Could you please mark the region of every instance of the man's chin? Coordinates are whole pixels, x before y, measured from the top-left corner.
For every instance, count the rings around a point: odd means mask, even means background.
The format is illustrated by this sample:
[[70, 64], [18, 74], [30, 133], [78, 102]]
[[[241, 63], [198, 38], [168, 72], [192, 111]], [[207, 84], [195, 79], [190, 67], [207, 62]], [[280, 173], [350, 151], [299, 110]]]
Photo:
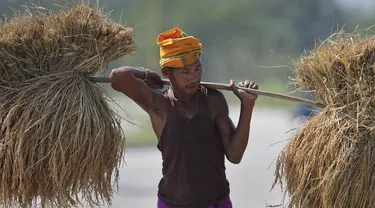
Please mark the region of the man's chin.
[[195, 87], [187, 87], [186, 89], [186, 93], [189, 94], [195, 94], [197, 92], [198, 88], [198, 86], [193, 86]]

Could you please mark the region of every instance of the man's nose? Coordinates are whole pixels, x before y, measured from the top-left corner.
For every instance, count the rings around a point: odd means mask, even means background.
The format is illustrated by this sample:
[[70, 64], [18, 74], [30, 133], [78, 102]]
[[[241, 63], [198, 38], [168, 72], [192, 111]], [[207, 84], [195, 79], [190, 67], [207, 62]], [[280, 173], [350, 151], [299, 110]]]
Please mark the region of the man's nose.
[[194, 81], [198, 81], [199, 79], [199, 73], [197, 72], [195, 72], [193, 76], [194, 80]]

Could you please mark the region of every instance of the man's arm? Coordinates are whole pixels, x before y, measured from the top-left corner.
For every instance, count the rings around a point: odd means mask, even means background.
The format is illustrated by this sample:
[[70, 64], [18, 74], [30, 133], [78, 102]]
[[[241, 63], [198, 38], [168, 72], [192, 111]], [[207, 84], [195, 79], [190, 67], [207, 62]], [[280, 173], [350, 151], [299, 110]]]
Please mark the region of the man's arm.
[[220, 91], [216, 97], [217, 101], [217, 112], [215, 120], [215, 123], [219, 132], [223, 145], [227, 159], [232, 163], [237, 164], [241, 162], [242, 158], [247, 146], [249, 137], [251, 119], [253, 110], [253, 106], [241, 104], [241, 109], [238, 124], [236, 129], [233, 123], [229, 116], [229, 110], [228, 105], [223, 94]]
[[133, 67], [128, 66], [115, 69], [111, 71], [109, 78], [112, 88], [118, 91], [123, 93], [139, 105], [145, 111], [150, 114], [158, 104], [160, 99], [160, 95], [152, 90], [145, 82], [145, 78], [149, 79], [155, 84], [162, 85], [161, 78], [154, 72], [150, 70], [147, 71]]

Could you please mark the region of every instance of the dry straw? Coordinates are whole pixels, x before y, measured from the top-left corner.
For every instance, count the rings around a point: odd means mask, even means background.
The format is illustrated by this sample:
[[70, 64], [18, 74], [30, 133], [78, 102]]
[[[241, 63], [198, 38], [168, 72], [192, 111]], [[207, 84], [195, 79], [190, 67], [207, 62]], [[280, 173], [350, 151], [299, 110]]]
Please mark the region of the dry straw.
[[0, 139], [0, 206], [4, 207], [15, 204], [21, 207], [29, 207], [39, 203], [47, 207], [68, 207], [77, 206], [82, 203], [99, 206], [104, 203], [110, 204], [113, 191], [113, 182], [117, 183], [119, 165], [123, 162], [124, 137], [117, 114], [109, 106], [102, 88], [89, 80], [87, 76], [93, 76], [108, 62], [131, 53], [135, 50], [131, 29], [113, 22], [98, 8], [83, 4], [61, 9], [58, 13], [41, 8], [28, 8], [26, 12], [8, 21], [0, 22], [0, 120], [1, 124]]
[[327, 107], [316, 116], [311, 118], [291, 139], [280, 156], [276, 168], [276, 182], [282, 183], [285, 178], [289, 201], [288, 206], [302, 208], [366, 208], [375, 206], [375, 116], [375, 36], [361, 35], [357, 33], [347, 34], [341, 31], [333, 35], [313, 51], [307, 53], [297, 61], [295, 71], [295, 81], [299, 89], [315, 92], [316, 99]]

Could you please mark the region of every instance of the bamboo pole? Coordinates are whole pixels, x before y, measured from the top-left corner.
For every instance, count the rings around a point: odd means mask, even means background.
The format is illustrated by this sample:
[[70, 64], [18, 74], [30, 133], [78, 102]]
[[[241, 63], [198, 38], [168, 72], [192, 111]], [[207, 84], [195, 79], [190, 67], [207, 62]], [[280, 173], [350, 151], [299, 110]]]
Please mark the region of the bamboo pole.
[[[285, 100], [302, 103], [312, 105], [320, 108], [324, 108], [324, 105], [311, 100], [296, 97], [287, 95], [269, 92], [260, 90], [252, 89], [248, 88], [236, 87], [238, 89], [244, 90], [244, 91], [258, 95], [263, 96], [275, 98]], [[208, 88], [222, 90], [226, 90], [231, 91], [229, 84], [224, 84], [209, 82], [201, 82], [200, 84]], [[97, 83], [107, 83], [109, 82], [109, 78], [107, 77], [90, 77], [90, 80]], [[168, 79], [162, 79], [165, 85], [170, 85], [170, 83]]]

